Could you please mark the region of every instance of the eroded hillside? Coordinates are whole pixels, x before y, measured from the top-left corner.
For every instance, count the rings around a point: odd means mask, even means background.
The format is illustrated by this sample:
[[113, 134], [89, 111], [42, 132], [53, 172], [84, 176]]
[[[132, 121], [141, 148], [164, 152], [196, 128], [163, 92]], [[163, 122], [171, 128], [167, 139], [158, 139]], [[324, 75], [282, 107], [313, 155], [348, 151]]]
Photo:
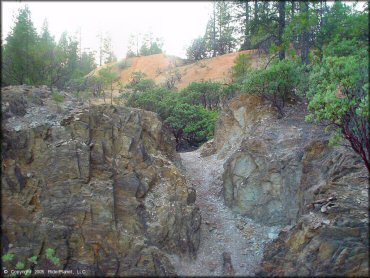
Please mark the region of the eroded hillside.
[[[121, 67], [119, 66], [120, 62], [109, 64], [101, 67], [113, 66], [114, 70], [119, 74], [119, 79], [116, 80], [116, 85], [120, 80], [124, 86], [131, 80], [132, 73], [140, 71], [146, 74], [146, 78], [152, 79], [158, 84], [162, 84], [166, 79], [170, 72], [176, 70], [180, 73], [181, 77], [180, 81], [175, 85], [179, 89], [184, 88], [192, 82], [204, 80], [218, 81], [227, 84], [231, 82], [232, 74], [232, 67], [237, 56], [242, 53], [251, 54], [251, 65], [255, 67], [259, 66], [263, 61], [257, 51], [251, 50], [246, 50], [244, 51], [231, 53], [211, 58], [188, 64], [185, 64], [185, 61], [180, 58], [163, 54], [158, 54], [147, 56], [132, 57], [125, 59]], [[97, 68], [92, 74], [97, 74], [100, 68]]]

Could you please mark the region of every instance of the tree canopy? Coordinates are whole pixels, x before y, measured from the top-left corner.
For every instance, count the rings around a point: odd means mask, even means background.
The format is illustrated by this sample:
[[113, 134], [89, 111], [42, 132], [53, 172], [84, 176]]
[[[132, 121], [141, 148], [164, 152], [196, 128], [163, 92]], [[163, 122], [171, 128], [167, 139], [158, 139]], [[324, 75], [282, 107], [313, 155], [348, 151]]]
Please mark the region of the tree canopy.
[[49, 30], [47, 21], [45, 21], [39, 35], [32, 23], [30, 9], [26, 6], [20, 9], [17, 16], [13, 27], [2, 46], [2, 85], [14, 85], [23, 84], [40, 85], [47, 84], [52, 89], [53, 87], [62, 88], [72, 79], [82, 77], [93, 70], [96, 66], [94, 52], [85, 52], [79, 53], [79, 43], [76, 38], [69, 36], [65, 31], [61, 36], [57, 43], [54, 37]]

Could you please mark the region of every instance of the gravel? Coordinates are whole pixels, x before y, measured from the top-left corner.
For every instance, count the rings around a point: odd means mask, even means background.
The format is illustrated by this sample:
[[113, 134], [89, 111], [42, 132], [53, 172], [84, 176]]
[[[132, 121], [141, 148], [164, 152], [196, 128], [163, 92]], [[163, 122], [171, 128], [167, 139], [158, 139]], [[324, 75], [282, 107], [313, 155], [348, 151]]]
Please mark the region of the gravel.
[[264, 246], [278, 235], [280, 227], [269, 227], [260, 225], [252, 220], [235, 213], [229, 208], [225, 206], [222, 193], [222, 180], [223, 166], [225, 159], [217, 159], [217, 154], [206, 157], [201, 157], [199, 149], [195, 151], [180, 154], [187, 178], [188, 182], [193, 185], [197, 192], [197, 198], [196, 203], [200, 208], [202, 217], [201, 232], [201, 243], [195, 260], [191, 260], [187, 258], [181, 258], [175, 255], [171, 255], [170, 258], [180, 276], [219, 276], [224, 275], [222, 268], [223, 263], [222, 258], [223, 251], [231, 253], [231, 261], [236, 275], [245, 276], [253, 276], [259, 263], [262, 258]]

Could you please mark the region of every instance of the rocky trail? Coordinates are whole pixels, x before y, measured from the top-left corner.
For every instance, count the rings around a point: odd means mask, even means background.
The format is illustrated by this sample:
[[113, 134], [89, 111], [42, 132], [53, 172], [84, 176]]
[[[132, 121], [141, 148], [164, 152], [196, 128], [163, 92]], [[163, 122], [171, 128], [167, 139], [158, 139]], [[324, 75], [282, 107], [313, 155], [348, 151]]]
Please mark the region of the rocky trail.
[[224, 160], [218, 159], [216, 154], [206, 157], [201, 157], [199, 149], [195, 151], [180, 154], [188, 182], [196, 189], [197, 195], [196, 204], [200, 207], [202, 217], [200, 246], [195, 260], [189, 260], [176, 256], [172, 256], [172, 263], [175, 265], [176, 271], [180, 276], [199, 275], [213, 276], [226, 275], [253, 275], [263, 254], [263, 249], [266, 244], [278, 235], [278, 227], [270, 227], [259, 225], [252, 220], [233, 213], [229, 208], [224, 205], [222, 190], [222, 177]]

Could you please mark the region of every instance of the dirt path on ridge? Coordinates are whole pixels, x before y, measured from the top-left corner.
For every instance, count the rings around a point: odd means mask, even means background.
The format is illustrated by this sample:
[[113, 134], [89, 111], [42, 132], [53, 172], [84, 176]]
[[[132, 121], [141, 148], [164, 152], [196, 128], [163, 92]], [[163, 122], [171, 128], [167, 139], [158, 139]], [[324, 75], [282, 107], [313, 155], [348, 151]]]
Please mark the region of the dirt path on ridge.
[[229, 208], [225, 206], [222, 194], [222, 177], [224, 160], [217, 159], [215, 155], [207, 157], [200, 157], [200, 149], [192, 152], [181, 153], [180, 155], [185, 169], [188, 182], [192, 184], [196, 190], [197, 196], [196, 204], [200, 207], [202, 217], [201, 232], [201, 240], [196, 260], [192, 260], [181, 259], [174, 255], [170, 256], [179, 276], [216, 276], [225, 275], [222, 268], [223, 262], [222, 252], [229, 252], [231, 256], [231, 261], [236, 275], [253, 276], [259, 263], [262, 258], [264, 245], [278, 235], [278, 227], [268, 227], [257, 224], [252, 220], [233, 213]]

